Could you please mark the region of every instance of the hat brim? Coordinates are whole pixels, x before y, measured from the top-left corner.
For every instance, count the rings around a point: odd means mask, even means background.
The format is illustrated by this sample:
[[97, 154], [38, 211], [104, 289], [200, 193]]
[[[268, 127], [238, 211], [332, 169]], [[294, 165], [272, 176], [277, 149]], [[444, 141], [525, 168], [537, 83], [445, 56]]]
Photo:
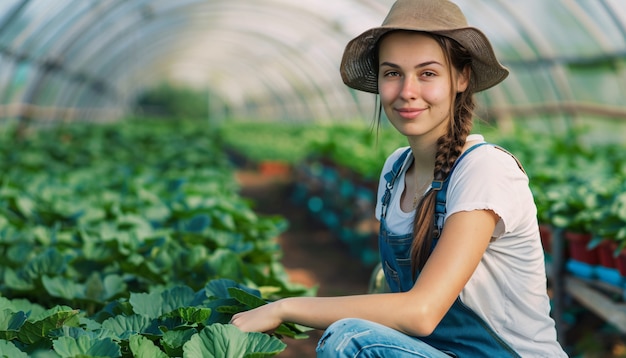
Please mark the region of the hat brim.
[[378, 93], [377, 64], [373, 62], [376, 57], [374, 53], [377, 49], [378, 42], [383, 35], [392, 31], [402, 30], [407, 31], [426, 32], [451, 38], [467, 49], [472, 54], [472, 62], [471, 67], [472, 79], [470, 83], [473, 92], [479, 92], [494, 86], [502, 81], [508, 76], [509, 72], [497, 59], [489, 41], [482, 31], [473, 27], [467, 27], [445, 30], [426, 30], [422, 29], [391, 26], [380, 26], [366, 31], [349, 42], [346, 46], [341, 62], [340, 71], [343, 82], [349, 87], [359, 90], [372, 93]]

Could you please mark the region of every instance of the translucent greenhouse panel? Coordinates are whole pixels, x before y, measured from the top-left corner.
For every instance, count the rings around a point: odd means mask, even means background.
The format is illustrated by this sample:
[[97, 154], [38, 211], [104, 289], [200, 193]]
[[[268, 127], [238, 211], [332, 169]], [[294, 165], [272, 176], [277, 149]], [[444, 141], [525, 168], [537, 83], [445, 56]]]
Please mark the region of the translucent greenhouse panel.
[[0, 28], [8, 21], [9, 21], [13, 11], [17, 9], [21, 4], [24, 1], [18, 0], [4, 0], [0, 1]]
[[[148, 28], [153, 23], [144, 21], [142, 14], [136, 10], [137, 2], [125, 2], [109, 9], [99, 12], [100, 16], [95, 20], [91, 26], [87, 26], [82, 29], [81, 36], [76, 37], [74, 43], [68, 48], [67, 57], [72, 59], [73, 67], [87, 70], [101, 57], [103, 52], [118, 51], [121, 46], [128, 55], [125, 57], [130, 57], [137, 47], [142, 45], [142, 35], [149, 32]], [[176, 33], [177, 28], [173, 28], [170, 33]], [[163, 36], [167, 36], [168, 32], [163, 32]], [[123, 47], [127, 45], [131, 47]]]
[[622, 0], [605, 0], [604, 3], [607, 8], [607, 12], [610, 13], [621, 30], [622, 35], [622, 43], [626, 42], [626, 3]]
[[[537, 31], [543, 35], [552, 48], [553, 53], [562, 58], [576, 59], [581, 57], [592, 56], [613, 51], [614, 45], [609, 39], [618, 36], [617, 27], [605, 32], [601, 31], [597, 25], [597, 21], [602, 19], [595, 19], [575, 2], [565, 1], [541, 1], [543, 9], [534, 9], [532, 25], [537, 27]], [[516, 6], [522, 7], [526, 4], [534, 3], [537, 7], [536, 0], [529, 2], [517, 2]], [[594, 3], [598, 8], [602, 1], [585, 1], [589, 3]], [[602, 11], [594, 11], [598, 14]]]
[[[28, 48], [33, 48], [33, 54], [38, 57], [41, 56], [65, 56], [66, 49], [74, 42], [76, 38], [81, 36], [85, 29], [93, 26], [91, 17], [93, 17], [92, 3], [86, 2], [78, 2], [71, 0], [67, 0], [64, 5], [61, 1], [55, 2], [55, 9], [57, 13], [53, 15], [49, 14], [48, 21], [42, 25], [31, 37], [29, 43], [25, 44]], [[89, 17], [91, 9], [92, 15]]]
[[614, 61], [607, 60], [603, 62], [594, 62], [586, 64], [568, 64], [568, 78], [570, 82], [570, 87], [576, 99], [581, 102], [620, 106], [624, 106], [624, 83], [620, 84], [618, 69]]
[[17, 18], [17, 20], [13, 18], [7, 18], [3, 20], [2, 26], [2, 30], [0, 33], [0, 45], [5, 47], [11, 49], [13, 43], [15, 38], [28, 26], [28, 20], [22, 17]]
[[52, 107], [56, 105], [57, 99], [60, 94], [66, 79], [63, 73], [55, 72], [48, 74], [46, 78], [46, 84], [43, 89], [43, 90], [39, 92], [36, 101], [39, 105]]
[[540, 53], [533, 45], [533, 39], [524, 28], [522, 23], [516, 21], [515, 17], [517, 13], [512, 3], [507, 1], [501, 2], [495, 1], [473, 0], [459, 0], [457, 3], [465, 14], [470, 25], [478, 27], [491, 41], [498, 56], [502, 62], [524, 59], [533, 59], [538, 58]]
[[9, 81], [7, 89], [5, 93], [3, 93], [2, 99], [4, 103], [20, 103], [23, 96], [27, 88], [28, 83], [33, 79], [34, 72], [34, 68], [29, 62], [20, 62], [22, 63], [16, 64], [11, 68]]
[[513, 68], [509, 79], [505, 80], [510, 82], [506, 85], [502, 85], [509, 94], [508, 103], [514, 106], [523, 105], [521, 106], [529, 105], [540, 106], [547, 103], [554, 103], [562, 100], [562, 95], [556, 86], [551, 72], [549, 67], [544, 67], [536, 66], [532, 70]]
[[41, 53], [41, 41], [48, 36], [51, 29], [47, 27], [59, 14], [68, 4], [72, 0], [62, 0], [53, 2], [45, 0], [30, 0], [20, 12], [18, 17], [13, 21], [11, 21], [7, 29], [7, 33], [10, 38], [10, 43], [14, 50], [29, 54], [31, 56]]
[[0, 104], [7, 103], [8, 93], [12, 79], [14, 67], [14, 62], [12, 58], [4, 55], [0, 51], [0, 68], [2, 68], [2, 71], [0, 71]]
[[[24, 90], [48, 68], [40, 66], [45, 60], [58, 58], [63, 70], [43, 78], [41, 90], [34, 99], [44, 105], [95, 107], [101, 105], [124, 106], [137, 91], [166, 78], [184, 79], [203, 86], [216, 95], [214, 104], [223, 114], [229, 106], [247, 116], [264, 116], [287, 120], [334, 116], [345, 118], [358, 117], [369, 120], [373, 111], [373, 96], [353, 93], [340, 81], [338, 66], [344, 46], [353, 37], [370, 27], [379, 25], [394, 0], [346, 0], [325, 2], [318, 0], [179, 0], [0, 0], [0, 82], [1, 98], [18, 103], [24, 100]], [[626, 78], [623, 59], [626, 55], [626, 0], [455, 0], [467, 15], [469, 23], [482, 29], [492, 41], [499, 58], [513, 73], [503, 84], [479, 97], [489, 108], [530, 108], [537, 114], [546, 104], [557, 106], [559, 102], [587, 102], [621, 108]], [[14, 64], [23, 55], [31, 64]], [[20, 9], [19, 16], [7, 17], [15, 9]], [[98, 87], [112, 90], [99, 91]]]
[[[616, 81], [617, 81], [620, 87], [620, 93], [625, 94], [626, 94], [626, 56], [623, 57], [617, 60], [615, 60], [615, 63], [617, 70], [615, 74]], [[626, 107], [626, 103], [622, 102], [622, 106]]]
[[618, 53], [621, 52], [623, 55], [626, 50], [626, 2], [623, 0], [606, 0], [600, 1], [578, 0], [575, 2], [585, 14], [585, 20], [593, 23], [593, 25], [598, 29], [594, 31], [597, 39], [606, 43]]

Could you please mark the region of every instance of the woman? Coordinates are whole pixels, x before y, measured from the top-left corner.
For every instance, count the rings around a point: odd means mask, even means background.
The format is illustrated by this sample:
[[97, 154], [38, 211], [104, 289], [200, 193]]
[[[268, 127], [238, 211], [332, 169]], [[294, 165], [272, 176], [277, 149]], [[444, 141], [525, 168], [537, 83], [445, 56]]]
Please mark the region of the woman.
[[376, 214], [381, 223], [380, 240], [381, 258], [390, 293], [336, 297], [300, 297], [283, 299], [253, 310], [235, 315], [231, 322], [244, 331], [269, 331], [286, 321], [326, 330], [318, 345], [317, 352], [320, 357], [521, 357], [566, 357], [558, 342], [546, 291], [546, 276], [536, 217], [536, 209], [525, 172], [513, 157], [498, 147], [486, 144], [480, 135], [469, 135], [472, 125], [473, 93], [492, 87], [504, 79], [509, 73], [497, 60], [488, 39], [477, 29], [469, 27], [459, 8], [446, 0], [397, 0], [381, 26], [366, 31], [347, 45], [341, 65], [342, 78], [347, 85], [355, 89], [379, 94], [382, 107], [393, 126], [407, 137], [409, 146], [393, 152], [384, 164], [379, 188]]

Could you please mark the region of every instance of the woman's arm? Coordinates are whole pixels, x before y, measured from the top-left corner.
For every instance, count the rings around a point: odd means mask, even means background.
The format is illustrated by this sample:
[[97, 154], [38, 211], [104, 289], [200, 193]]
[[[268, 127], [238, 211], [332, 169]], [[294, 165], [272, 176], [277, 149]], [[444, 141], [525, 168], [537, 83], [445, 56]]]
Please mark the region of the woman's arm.
[[337, 297], [302, 297], [286, 298], [252, 310], [236, 314], [230, 322], [244, 331], [270, 331], [276, 328], [283, 322], [293, 322], [313, 328], [324, 329], [337, 320], [344, 318], [360, 318], [376, 322], [413, 336], [423, 336], [431, 333], [456, 299], [476, 268], [490, 240], [498, 218], [492, 211], [477, 210], [468, 212], [459, 212], [452, 215], [447, 219], [440, 239], [413, 288], [409, 292], [399, 293], [373, 294]]

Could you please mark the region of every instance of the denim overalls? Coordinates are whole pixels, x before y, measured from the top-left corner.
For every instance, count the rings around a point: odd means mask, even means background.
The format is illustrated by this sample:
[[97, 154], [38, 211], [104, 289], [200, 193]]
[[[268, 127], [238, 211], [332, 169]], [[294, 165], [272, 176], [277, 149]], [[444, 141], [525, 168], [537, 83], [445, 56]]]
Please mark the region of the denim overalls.
[[[457, 298], [453, 305], [431, 335], [419, 339], [442, 351], [457, 357], [520, 357], [517, 353], [492, 330], [491, 326]], [[388, 229], [386, 223], [386, 214], [392, 191], [406, 157], [411, 154], [408, 148], [394, 164], [391, 171], [385, 174], [386, 186], [386, 191], [382, 198], [382, 208], [380, 224], [379, 245], [383, 270], [391, 292], [404, 292], [410, 290], [414, 283], [411, 270], [410, 248], [413, 238], [412, 233], [397, 235], [392, 234]], [[482, 142], [473, 146], [464, 152], [457, 160], [451, 170], [447, 179], [442, 182], [433, 182], [433, 189], [437, 189], [436, 220], [437, 230], [441, 232], [446, 211], [445, 206], [448, 181], [457, 164], [469, 153], [476, 148], [489, 143]], [[433, 248], [437, 242], [437, 238], [433, 238]]]

